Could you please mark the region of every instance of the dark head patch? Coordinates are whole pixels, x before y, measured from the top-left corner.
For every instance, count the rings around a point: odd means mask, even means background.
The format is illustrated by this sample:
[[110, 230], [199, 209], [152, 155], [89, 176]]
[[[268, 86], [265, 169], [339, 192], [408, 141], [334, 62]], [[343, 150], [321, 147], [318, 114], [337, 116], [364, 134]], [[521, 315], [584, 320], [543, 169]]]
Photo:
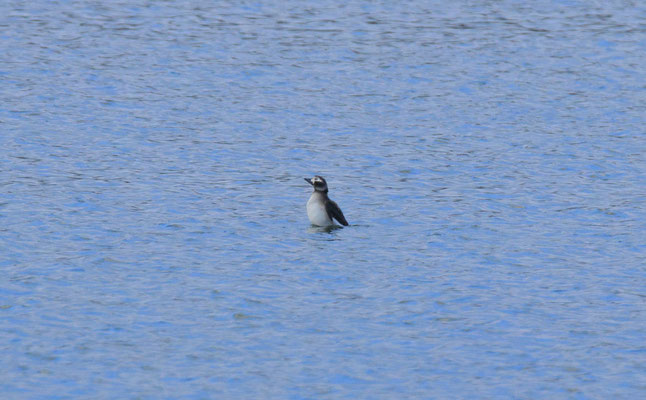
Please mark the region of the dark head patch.
[[312, 183], [316, 191], [327, 191], [327, 184], [324, 178], [320, 176], [316, 175], [312, 180]]

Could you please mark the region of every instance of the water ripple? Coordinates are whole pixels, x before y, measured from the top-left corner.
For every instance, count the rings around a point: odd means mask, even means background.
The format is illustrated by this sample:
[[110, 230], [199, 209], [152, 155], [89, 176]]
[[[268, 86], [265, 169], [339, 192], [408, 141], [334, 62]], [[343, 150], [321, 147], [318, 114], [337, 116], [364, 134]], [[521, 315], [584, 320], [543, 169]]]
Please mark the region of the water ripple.
[[[0, 284], [2, 395], [7, 398], [80, 397], [153, 397], [298, 398], [637, 397], [645, 391], [644, 315], [646, 166], [643, 7], [631, 1], [592, 2], [367, 3], [291, 3], [95, 2], [76, 0], [59, 3], [41, 1], [1, 3], [0, 130], [0, 265], [5, 278]], [[302, 177], [323, 174], [352, 226], [335, 230], [310, 228], [304, 209], [309, 190]]]

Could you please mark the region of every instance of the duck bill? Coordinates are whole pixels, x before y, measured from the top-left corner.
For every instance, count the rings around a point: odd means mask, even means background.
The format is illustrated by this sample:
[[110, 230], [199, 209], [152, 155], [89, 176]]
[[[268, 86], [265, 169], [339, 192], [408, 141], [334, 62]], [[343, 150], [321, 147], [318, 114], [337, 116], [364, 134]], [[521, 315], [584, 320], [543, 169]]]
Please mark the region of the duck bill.
[[313, 186], [313, 182], [312, 182], [311, 178], [304, 178], [305, 181], [309, 183], [309, 184]]

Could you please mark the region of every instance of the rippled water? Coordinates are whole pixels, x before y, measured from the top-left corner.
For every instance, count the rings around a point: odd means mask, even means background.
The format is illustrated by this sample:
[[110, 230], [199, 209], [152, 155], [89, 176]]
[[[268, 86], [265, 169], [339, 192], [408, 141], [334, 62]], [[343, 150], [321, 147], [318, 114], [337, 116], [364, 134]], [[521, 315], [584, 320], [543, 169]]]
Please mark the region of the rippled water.
[[[646, 63], [646, 9], [641, 2], [620, 1], [376, 2], [227, 2], [155, 1], [38, 1], [0, 3], [0, 393], [3, 398], [615, 398], [636, 399], [646, 394]], [[327, 232], [310, 227], [304, 208], [310, 189], [302, 177], [323, 174], [351, 226]]]

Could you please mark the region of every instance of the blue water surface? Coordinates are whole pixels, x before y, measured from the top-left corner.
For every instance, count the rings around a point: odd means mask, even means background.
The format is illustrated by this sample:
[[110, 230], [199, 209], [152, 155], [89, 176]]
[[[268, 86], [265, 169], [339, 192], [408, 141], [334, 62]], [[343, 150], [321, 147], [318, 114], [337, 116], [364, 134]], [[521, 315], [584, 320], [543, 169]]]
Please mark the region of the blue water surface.
[[[634, 399], [646, 397], [646, 9], [642, 1], [458, 1], [254, 2], [36, 0], [0, 2], [0, 397], [4, 399], [111, 398], [344, 399], [519, 398]], [[351, 226], [330, 231], [310, 227], [304, 207], [311, 189], [302, 179], [316, 174], [326, 177], [332, 198], [340, 204]]]

